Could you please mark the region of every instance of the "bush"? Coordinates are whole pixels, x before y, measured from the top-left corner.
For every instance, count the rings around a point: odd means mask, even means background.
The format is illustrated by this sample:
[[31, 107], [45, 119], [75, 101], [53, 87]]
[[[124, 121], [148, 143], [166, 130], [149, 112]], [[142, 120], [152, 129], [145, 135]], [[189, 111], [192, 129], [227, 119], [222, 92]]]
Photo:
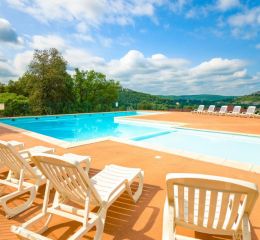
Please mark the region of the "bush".
[[17, 116], [26, 115], [30, 113], [29, 102], [28, 98], [14, 93], [4, 93], [0, 94], [0, 103], [4, 103], [5, 104], [5, 108], [2, 112], [1, 110], [1, 115], [6, 116]]

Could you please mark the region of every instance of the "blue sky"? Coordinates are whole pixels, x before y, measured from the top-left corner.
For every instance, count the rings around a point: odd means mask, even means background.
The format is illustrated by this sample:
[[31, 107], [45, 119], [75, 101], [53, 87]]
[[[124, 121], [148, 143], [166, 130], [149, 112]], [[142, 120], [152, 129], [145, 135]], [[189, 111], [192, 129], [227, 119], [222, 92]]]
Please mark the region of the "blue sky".
[[205, 93], [227, 95], [241, 95], [250, 93], [260, 90], [260, 2], [247, 0], [216, 0], [212, 1], [190, 0], [95, 0], [43, 0], [0, 0], [0, 82], [6, 82], [11, 79], [16, 79], [26, 71], [26, 67], [32, 58], [33, 49], [47, 49], [53, 47], [59, 49], [64, 57], [68, 62], [68, 71], [72, 74], [75, 67], [86, 70], [91, 69], [103, 72], [110, 78], [117, 80], [125, 87], [140, 91], [156, 94], [200, 94]]

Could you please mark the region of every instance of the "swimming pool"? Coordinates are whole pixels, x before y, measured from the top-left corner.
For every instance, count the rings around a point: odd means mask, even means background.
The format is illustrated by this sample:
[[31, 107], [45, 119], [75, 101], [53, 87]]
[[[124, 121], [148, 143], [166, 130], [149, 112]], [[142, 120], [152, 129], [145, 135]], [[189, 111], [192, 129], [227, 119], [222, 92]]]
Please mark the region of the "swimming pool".
[[260, 166], [260, 137], [249, 136], [237, 134], [231, 134], [209, 131], [195, 130], [168, 125], [126, 120], [117, 117], [123, 117], [152, 114], [148, 112], [131, 111], [129, 112], [122, 112], [100, 113], [87, 114], [65, 115], [37, 117], [10, 118], [0, 119], [2, 123], [23, 129], [59, 140], [68, 143], [67, 148], [78, 144], [87, 143], [86, 141], [109, 139], [130, 143], [139, 146], [157, 150], [175, 153], [186, 156], [191, 156], [207, 157], [225, 160], [237, 161], [243, 163], [250, 163]]
[[82, 114], [68, 115], [46, 116], [32, 117], [12, 118], [0, 119], [0, 122], [16, 127], [41, 134], [61, 140], [69, 142], [77, 142], [96, 139], [107, 137], [109, 136], [127, 139], [142, 135], [148, 134], [148, 133], [161, 131], [161, 129], [156, 128], [130, 124], [118, 123], [114, 121], [116, 117], [136, 116], [139, 115], [152, 114], [148, 112], [131, 111], [129, 112], [118, 112], [102, 113]]

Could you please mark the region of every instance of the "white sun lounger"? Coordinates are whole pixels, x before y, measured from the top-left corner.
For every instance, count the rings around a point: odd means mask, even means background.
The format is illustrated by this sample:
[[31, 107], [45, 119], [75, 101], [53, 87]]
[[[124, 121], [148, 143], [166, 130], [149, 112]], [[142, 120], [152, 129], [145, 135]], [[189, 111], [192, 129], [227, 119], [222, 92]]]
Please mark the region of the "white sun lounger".
[[220, 110], [218, 112], [214, 112], [214, 114], [219, 115], [224, 115], [228, 112], [227, 111], [228, 106], [224, 105], [226, 106], [221, 106]]
[[254, 106], [249, 106], [247, 109], [247, 111], [239, 115], [241, 116], [250, 117], [254, 117], [256, 109], [256, 107]]
[[253, 208], [258, 196], [258, 190], [256, 184], [240, 180], [215, 176], [198, 174], [182, 173], [176, 174], [168, 174], [166, 178], [167, 194], [164, 210], [163, 225], [163, 240], [195, 239], [176, 234], [175, 227], [179, 226], [191, 229], [195, 231], [214, 235], [218, 234], [231, 236], [235, 239], [251, 240], [250, 226], [248, 218]]
[[233, 112], [228, 113], [228, 115], [233, 116], [239, 116], [241, 110], [241, 106], [234, 106], [233, 110], [231, 111]]
[[[16, 215], [29, 208], [33, 202], [36, 196], [36, 193], [40, 185], [45, 182], [45, 178], [37, 168], [30, 165], [27, 160], [23, 158], [19, 152], [10, 144], [8, 142], [0, 141], [0, 156], [1, 162], [10, 170], [6, 178], [7, 179], [0, 179], [0, 185], [12, 187], [16, 189], [14, 192], [1, 196], [1, 190], [0, 193], [0, 206], [2, 206], [5, 213], [8, 218], [10, 218]], [[12, 208], [7, 206], [7, 202], [27, 192], [30, 194], [30, 195], [27, 201], [16, 207]], [[28, 180], [33, 180], [34, 182], [28, 182]], [[3, 186], [1, 186], [1, 187], [3, 191]]]
[[214, 113], [215, 107], [215, 105], [210, 105], [208, 109], [205, 111], [203, 111], [203, 113], [210, 114]]
[[194, 113], [202, 113], [204, 109], [205, 106], [203, 105], [199, 105], [198, 109], [191, 112]]
[[[15, 226], [11, 226], [11, 231], [15, 233], [19, 236], [28, 239], [34, 239], [45, 240], [50, 239], [39, 235], [46, 230], [51, 219], [52, 215], [58, 215], [78, 222], [82, 224], [81, 228], [69, 238], [70, 240], [79, 239], [89, 231], [92, 227], [96, 226], [95, 240], [101, 240], [102, 236], [108, 207], [126, 190], [135, 203], [138, 200], [142, 192], [143, 184], [143, 172], [137, 168], [130, 168], [113, 165], [108, 165], [100, 172], [90, 179], [87, 172], [81, 166], [78, 160], [70, 161], [63, 157], [46, 154], [38, 154], [32, 157], [33, 161], [48, 179], [46, 187], [42, 212], [30, 220], [19, 227]], [[44, 217], [47, 217], [45, 224], [37, 233], [27, 229], [32, 225]], [[53, 186], [56, 191], [52, 205], [48, 205], [51, 186]], [[139, 186], [136, 192], [133, 194], [130, 186], [135, 179], [139, 179]], [[97, 212], [91, 212], [90, 204], [100, 207]], [[82, 208], [77, 208], [67, 204], [67, 200], [73, 203], [79, 204]]]

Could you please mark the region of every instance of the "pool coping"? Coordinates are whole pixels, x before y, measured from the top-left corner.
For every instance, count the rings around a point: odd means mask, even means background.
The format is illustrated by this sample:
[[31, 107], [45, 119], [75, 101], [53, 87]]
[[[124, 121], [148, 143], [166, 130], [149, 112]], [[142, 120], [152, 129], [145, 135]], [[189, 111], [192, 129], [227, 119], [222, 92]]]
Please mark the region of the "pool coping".
[[[201, 154], [192, 153], [182, 150], [170, 150], [163, 147], [158, 147], [155, 149], [148, 144], [135, 141], [130, 139], [126, 139], [110, 136], [95, 139], [76, 142], [77, 143], [63, 141], [56, 138], [37, 133], [27, 130], [9, 125], [4, 123], [0, 123], [0, 126], [23, 134], [40, 140], [49, 143], [56, 145], [65, 149], [68, 149], [84, 145], [97, 143], [104, 141], [112, 141], [130, 145], [151, 150], [161, 152], [177, 155], [195, 160], [224, 166], [238, 169], [255, 173], [260, 174], [260, 166], [255, 164], [243, 162], [239, 162], [232, 160], [225, 159]], [[162, 121], [143, 119], [138, 118], [138, 116], [121, 116], [119, 117], [115, 117], [116, 121], [121, 122], [130, 123], [149, 124], [167, 128], [176, 128], [180, 129], [200, 131], [207, 132], [211, 132], [225, 134], [229, 134], [243, 136], [256, 137], [260, 137], [260, 135], [256, 134], [250, 134], [227, 131], [213, 130], [185, 127], [183, 126], [188, 125], [180, 122]], [[156, 113], [153, 113], [153, 115], [158, 114], [166, 114], [167, 112], [160, 112]], [[67, 114], [70, 115], [76, 115], [74, 114]]]
[[26, 118], [36, 118], [47, 117], [64, 116], [83, 115], [103, 114], [111, 113], [124, 112], [147, 112], [151, 113], [148, 115], [162, 114], [169, 113], [169, 111], [162, 111], [162, 110], [157, 112], [152, 110], [132, 110], [130, 111], [121, 111], [101, 112], [79, 113], [72, 113], [64, 114], [40, 115], [31, 115], [25, 116], [7, 117], [0, 117], [0, 119], [9, 119]]

